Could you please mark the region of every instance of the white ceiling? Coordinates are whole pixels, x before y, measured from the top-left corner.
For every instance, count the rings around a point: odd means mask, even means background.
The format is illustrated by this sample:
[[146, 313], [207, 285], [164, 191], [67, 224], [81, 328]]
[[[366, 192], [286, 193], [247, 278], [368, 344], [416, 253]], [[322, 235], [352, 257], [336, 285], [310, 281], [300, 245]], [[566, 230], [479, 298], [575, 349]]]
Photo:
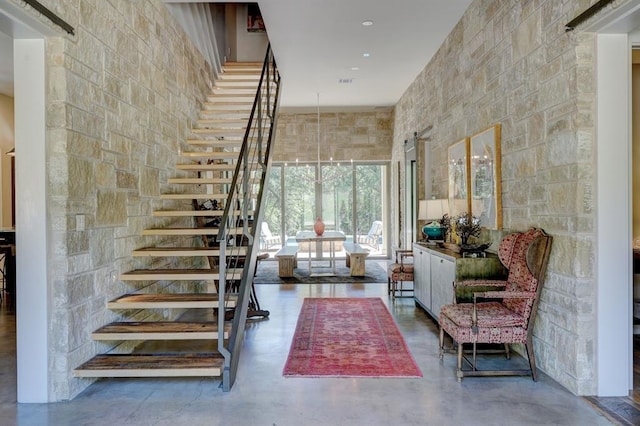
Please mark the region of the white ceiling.
[[[322, 108], [331, 107], [365, 109], [395, 105], [408, 86], [425, 67], [470, 4], [471, 0], [264, 0], [258, 1], [283, 81], [281, 108], [294, 108], [316, 106], [318, 92]], [[364, 20], [371, 20], [374, 24], [368, 27], [361, 25]], [[353, 80], [349, 84], [339, 83], [341, 79]], [[370, 58], [362, 57], [365, 52], [370, 53]]]
[[[435, 53], [469, 5], [471, 0], [258, 0], [283, 82], [281, 105], [282, 110], [312, 110], [316, 107], [318, 92], [322, 109], [364, 110], [393, 106]], [[0, 24], [0, 93], [13, 94], [11, 39], [4, 34]], [[372, 20], [374, 25], [367, 27], [361, 25], [364, 20]], [[204, 2], [226, 3], [231, 1], [205, 0]], [[189, 2], [186, 0], [164, 0], [168, 2]], [[370, 54], [369, 58], [362, 57], [365, 52]], [[352, 81], [341, 84], [340, 79]]]

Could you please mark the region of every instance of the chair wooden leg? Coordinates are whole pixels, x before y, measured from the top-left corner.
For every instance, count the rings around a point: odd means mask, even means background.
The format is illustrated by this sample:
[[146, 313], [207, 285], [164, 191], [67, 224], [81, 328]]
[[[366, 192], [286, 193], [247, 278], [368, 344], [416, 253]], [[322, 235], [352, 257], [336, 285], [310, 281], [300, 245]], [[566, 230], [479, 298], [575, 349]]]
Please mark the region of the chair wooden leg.
[[505, 354], [507, 359], [510, 359], [510, 345], [507, 343], [504, 344], [505, 350]]
[[458, 382], [461, 382], [463, 377], [462, 365], [463, 355], [463, 345], [462, 343], [458, 343], [457, 362], [457, 378]]
[[443, 360], [444, 354], [444, 331], [442, 327], [440, 327], [439, 334], [439, 343], [440, 347], [439, 356], [440, 360]]
[[477, 369], [477, 346], [476, 342], [473, 342], [472, 350], [472, 354], [473, 364], [472, 368], [475, 372]]
[[530, 368], [533, 381], [537, 381], [537, 373], [535, 357], [532, 339], [528, 338], [527, 341], [525, 345], [527, 352], [527, 356], [528, 354]]

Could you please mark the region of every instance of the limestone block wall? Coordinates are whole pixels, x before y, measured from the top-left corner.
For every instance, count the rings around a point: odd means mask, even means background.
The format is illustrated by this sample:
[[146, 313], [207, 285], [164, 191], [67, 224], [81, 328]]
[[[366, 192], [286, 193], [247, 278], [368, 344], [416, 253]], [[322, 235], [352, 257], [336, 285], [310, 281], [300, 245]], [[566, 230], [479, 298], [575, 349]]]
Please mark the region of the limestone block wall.
[[[356, 161], [389, 161], [393, 140], [393, 115], [390, 109], [385, 111], [369, 112], [336, 112], [320, 114], [320, 138], [321, 144], [320, 157], [321, 161], [329, 161], [331, 157], [336, 161], [348, 161], [352, 159]], [[318, 155], [317, 145], [318, 141], [318, 119], [316, 113], [308, 114], [280, 113], [278, 117], [276, 136], [274, 147], [273, 161], [279, 162], [299, 160], [301, 162], [317, 161]]]
[[581, 33], [565, 33], [564, 25], [594, 2], [577, 0], [560, 1], [478, 0], [473, 3], [426, 67], [401, 97], [395, 108], [393, 159], [400, 161], [403, 157], [403, 141], [428, 125], [433, 125], [429, 141], [420, 145], [420, 170], [428, 166], [431, 170], [431, 182], [424, 182], [424, 174], [420, 173], [420, 195], [424, 194], [425, 184], [429, 184], [436, 196], [447, 197], [447, 147], [459, 140], [497, 123], [502, 125], [502, 181], [504, 228], [508, 230], [523, 230], [532, 226], [542, 227], [555, 238], [549, 268], [535, 327], [535, 348], [540, 368], [575, 394], [595, 394], [595, 280], [594, 141], [595, 78], [594, 73], [594, 35]]
[[[72, 398], [91, 383], [86, 379], [72, 378], [73, 369], [97, 353], [110, 349], [108, 345], [93, 342], [89, 334], [98, 327], [118, 318], [119, 313], [106, 310], [106, 301], [151, 283], [134, 284], [120, 282], [118, 276], [122, 272], [136, 268], [171, 266], [175, 260], [131, 258], [132, 249], [163, 243], [160, 238], [141, 236], [143, 228], [177, 225], [181, 222], [151, 217], [153, 209], [176, 207], [158, 200], [160, 193], [173, 190], [167, 186], [167, 178], [180, 175], [175, 171], [180, 143], [186, 139], [188, 131], [212, 85], [211, 69], [160, 0], [118, 1], [89, 0], [71, 1], [45, 0], [41, 2], [76, 28], [74, 37], [64, 34], [48, 39], [46, 44], [47, 80], [47, 173], [49, 182], [47, 200], [53, 251], [49, 253], [52, 281], [49, 286], [52, 295], [50, 335], [50, 393], [52, 401]], [[183, 241], [177, 244], [189, 245], [192, 241]]]

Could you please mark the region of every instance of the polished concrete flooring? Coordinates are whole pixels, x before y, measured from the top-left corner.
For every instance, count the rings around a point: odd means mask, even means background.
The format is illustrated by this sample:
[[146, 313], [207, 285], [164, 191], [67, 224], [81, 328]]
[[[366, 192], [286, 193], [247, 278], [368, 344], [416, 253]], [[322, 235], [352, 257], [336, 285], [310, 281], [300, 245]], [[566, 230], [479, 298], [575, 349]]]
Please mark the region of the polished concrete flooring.
[[[236, 383], [230, 393], [221, 392], [219, 380], [210, 378], [134, 379], [105, 379], [94, 383], [72, 401], [48, 404], [17, 404], [15, 366], [15, 315], [3, 313], [0, 317], [0, 426], [15, 425], [180, 425], [271, 426], [332, 425], [605, 425], [613, 424], [582, 398], [574, 396], [544, 374], [534, 383], [530, 377], [466, 378], [459, 384], [455, 377], [455, 355], [446, 355], [444, 361], [439, 360], [436, 324], [409, 299], [388, 300], [386, 284], [365, 284], [257, 285], [257, 292], [262, 308], [271, 311], [269, 319], [253, 321], [248, 325]], [[282, 372], [301, 305], [304, 297], [380, 297], [387, 303], [424, 377], [404, 379], [346, 378], [284, 378]]]

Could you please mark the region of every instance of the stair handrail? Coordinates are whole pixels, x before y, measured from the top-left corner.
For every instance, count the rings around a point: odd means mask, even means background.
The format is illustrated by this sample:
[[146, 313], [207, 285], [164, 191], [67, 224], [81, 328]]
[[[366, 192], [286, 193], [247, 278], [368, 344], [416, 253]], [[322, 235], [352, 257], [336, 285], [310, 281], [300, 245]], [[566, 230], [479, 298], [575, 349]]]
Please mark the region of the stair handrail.
[[[235, 379], [247, 315], [251, 287], [260, 244], [254, 244], [258, 226], [262, 219], [262, 206], [265, 193], [263, 189], [271, 163], [271, 148], [275, 135], [280, 88], [280, 77], [270, 44], [266, 52], [259, 83], [237, 163], [229, 189], [218, 231], [217, 239], [220, 248], [219, 265], [219, 295], [220, 305], [218, 317], [218, 330], [224, 330], [225, 322], [225, 309], [229, 304], [227, 293], [227, 282], [235, 278], [228, 275], [228, 267], [240, 264], [241, 256], [244, 256], [242, 275], [238, 292], [233, 320], [227, 346], [224, 345], [224, 333], [219, 333], [218, 342], [218, 350], [224, 356], [223, 377], [223, 391], [229, 391]], [[234, 229], [242, 226], [240, 241], [238, 241]], [[244, 255], [239, 248], [247, 241], [247, 249]], [[259, 174], [259, 183], [252, 183], [252, 179]], [[249, 219], [253, 209], [253, 219]]]

